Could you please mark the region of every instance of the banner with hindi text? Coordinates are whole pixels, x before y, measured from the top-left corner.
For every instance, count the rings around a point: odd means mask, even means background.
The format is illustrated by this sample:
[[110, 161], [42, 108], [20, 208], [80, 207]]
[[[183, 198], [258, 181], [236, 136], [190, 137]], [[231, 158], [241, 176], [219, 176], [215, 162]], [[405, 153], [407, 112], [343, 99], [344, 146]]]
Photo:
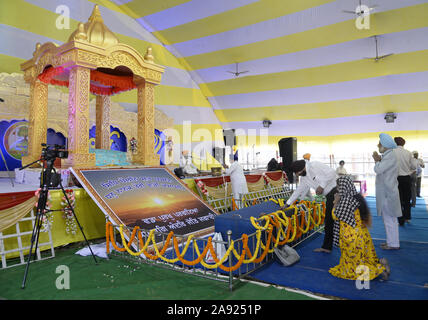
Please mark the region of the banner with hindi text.
[[143, 231], [143, 236], [148, 234], [149, 230], [154, 229], [159, 232], [168, 233], [172, 231], [177, 235], [187, 235], [194, 234], [201, 235], [210, 233], [214, 231], [214, 218], [218, 213], [206, 204], [170, 171], [163, 167], [146, 167], [142, 168], [97, 168], [83, 169], [71, 168], [73, 173], [85, 189], [105, 214], [109, 216], [110, 220], [117, 225], [123, 224], [129, 227], [139, 226]]

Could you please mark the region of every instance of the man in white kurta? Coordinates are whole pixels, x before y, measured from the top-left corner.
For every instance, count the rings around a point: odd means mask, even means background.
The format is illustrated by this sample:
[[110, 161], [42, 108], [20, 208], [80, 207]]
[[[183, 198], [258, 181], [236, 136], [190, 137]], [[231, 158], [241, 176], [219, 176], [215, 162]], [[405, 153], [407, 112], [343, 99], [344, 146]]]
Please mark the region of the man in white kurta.
[[376, 189], [376, 206], [378, 215], [382, 215], [386, 233], [386, 243], [382, 244], [380, 248], [387, 250], [400, 249], [398, 223], [397, 218], [402, 216], [401, 206], [398, 185], [398, 162], [394, 150], [397, 146], [392, 137], [384, 133], [379, 134], [380, 140], [378, 146], [381, 157], [376, 151], [372, 154], [375, 161], [375, 165], [374, 170], [376, 174], [376, 179], [375, 183]]
[[227, 168], [225, 174], [230, 176], [231, 183], [233, 196], [239, 208], [242, 208], [241, 204], [240, 199], [244, 194], [248, 193], [248, 189], [246, 179], [243, 170], [242, 166], [238, 162], [234, 160], [233, 154], [230, 158], [231, 166]]
[[347, 175], [347, 172], [345, 168], [344, 167], [345, 163], [342, 159], [339, 163], [339, 167], [336, 168], [336, 173], [339, 177], [345, 175]]
[[198, 172], [197, 168], [196, 167], [193, 163], [192, 161], [192, 157], [190, 156], [189, 151], [185, 150], [183, 152], [182, 150], [182, 155], [180, 159], [180, 166], [183, 170], [185, 174], [197, 174]]
[[332, 250], [334, 237], [334, 222], [331, 213], [333, 206], [334, 195], [337, 191], [336, 186], [336, 182], [337, 176], [335, 170], [320, 162], [316, 161], [297, 160], [291, 164], [290, 168], [295, 174], [299, 176], [299, 183], [296, 189], [286, 203], [287, 207], [292, 204], [298, 199], [302, 199], [311, 189], [314, 189], [316, 194], [326, 196], [325, 232], [324, 241], [322, 247], [314, 250], [317, 252], [321, 252], [330, 253]]

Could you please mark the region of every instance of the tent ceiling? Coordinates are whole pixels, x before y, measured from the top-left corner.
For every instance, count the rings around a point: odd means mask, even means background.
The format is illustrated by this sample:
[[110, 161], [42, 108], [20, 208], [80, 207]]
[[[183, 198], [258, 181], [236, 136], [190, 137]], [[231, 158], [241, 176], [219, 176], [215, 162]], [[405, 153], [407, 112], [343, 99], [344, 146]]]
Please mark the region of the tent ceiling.
[[[209, 100], [218, 118], [226, 127], [261, 128], [263, 119], [270, 119], [275, 123], [288, 125], [299, 120], [310, 120], [325, 119], [334, 125], [333, 118], [366, 117], [364, 124], [370, 131], [386, 112], [428, 111], [428, 104], [420, 102], [428, 97], [428, 2], [421, 0], [364, 0], [363, 4], [374, 8], [368, 20], [359, 21], [369, 29], [359, 29], [356, 24], [357, 16], [342, 11], [356, 9], [359, 3], [355, 0], [317, 0], [297, 1], [269, 0], [161, 1], [117, 1], [123, 10], [156, 36], [186, 67]], [[378, 55], [394, 54], [379, 61], [364, 58], [376, 57], [375, 34], [378, 41]], [[240, 71], [250, 71], [237, 77], [227, 71], [235, 71], [237, 62]], [[280, 133], [281, 125], [275, 129]]]
[[[121, 41], [141, 50], [152, 44], [157, 62], [167, 66], [156, 105], [161, 109], [178, 114], [185, 119], [184, 110], [189, 114], [189, 119], [197, 118], [200, 125], [221, 121], [224, 128], [263, 129], [262, 120], [269, 119], [273, 122], [268, 135], [325, 135], [374, 132], [382, 130], [426, 130], [428, 115], [428, 0], [361, 0], [368, 7], [375, 7], [370, 16], [368, 29], [357, 29], [356, 15], [342, 12], [356, 9], [360, 0], [161, 0], [66, 0], [73, 22], [86, 21], [90, 8], [96, 3], [103, 7], [102, 14], [108, 25]], [[0, 52], [8, 57], [28, 58], [28, 49], [21, 49], [15, 40], [17, 36], [25, 38], [24, 45], [30, 36], [42, 42], [51, 39], [63, 42], [70, 32], [38, 24], [26, 25], [23, 19], [9, 20], [4, 16], [0, 29], [7, 31], [9, 44]], [[56, 7], [64, 2], [57, 0], [17, 0], [25, 15], [30, 18], [33, 12], [43, 16], [44, 21], [57, 20]], [[386, 112], [398, 113], [396, 124], [386, 127], [383, 117]], [[376, 62], [366, 57], [376, 57], [375, 34], [378, 38], [378, 55], [394, 54]], [[132, 97], [123, 95], [121, 102], [134, 109]], [[4, 2], [5, 11], [15, 10], [16, 4]], [[229, 71], [235, 71], [237, 62], [240, 71], [249, 71], [236, 77]]]

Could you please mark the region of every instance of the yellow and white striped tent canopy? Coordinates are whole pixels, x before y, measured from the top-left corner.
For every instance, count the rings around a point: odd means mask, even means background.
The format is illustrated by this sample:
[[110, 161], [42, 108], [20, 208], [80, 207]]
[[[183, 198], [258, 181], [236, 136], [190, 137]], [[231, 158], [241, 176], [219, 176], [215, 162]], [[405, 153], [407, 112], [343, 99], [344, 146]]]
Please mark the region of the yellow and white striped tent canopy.
[[[86, 22], [95, 4], [99, 5], [104, 22], [118, 37], [121, 42], [131, 45], [142, 53], [151, 45], [156, 63], [166, 66], [161, 85], [156, 88], [156, 107], [173, 118], [181, 139], [177, 145], [191, 145], [199, 141], [222, 143], [223, 138], [216, 130], [232, 128], [246, 137], [244, 144], [250, 148], [254, 137], [255, 145], [263, 143], [276, 149], [279, 138], [292, 136], [297, 137], [300, 144], [298, 154], [323, 152], [328, 155], [354, 143], [354, 152], [375, 150], [379, 132], [386, 132], [406, 138], [408, 148], [428, 152], [427, 142], [428, 132], [428, 0], [176, 0], [1, 0], [0, 5], [0, 72], [20, 72], [19, 64], [31, 57], [35, 44], [50, 41], [60, 44], [66, 41], [79, 21]], [[136, 111], [135, 91], [118, 95], [113, 98], [128, 110]], [[61, 14], [69, 14], [69, 29], [58, 27], [58, 20]], [[384, 117], [387, 112], [393, 112], [397, 117], [394, 123], [386, 123]], [[368, 15], [363, 17], [355, 12], [361, 2]], [[191, 122], [191, 134], [184, 134], [184, 122]], [[261, 123], [268, 118], [272, 123], [266, 133]]]

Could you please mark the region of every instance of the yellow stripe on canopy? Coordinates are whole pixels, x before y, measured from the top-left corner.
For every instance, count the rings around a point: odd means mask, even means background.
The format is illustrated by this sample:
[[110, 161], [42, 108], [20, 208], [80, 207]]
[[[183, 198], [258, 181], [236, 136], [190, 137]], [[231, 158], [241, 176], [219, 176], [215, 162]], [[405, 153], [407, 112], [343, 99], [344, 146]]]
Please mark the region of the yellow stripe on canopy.
[[243, 108], [214, 110], [220, 122], [235, 122], [258, 121], [263, 118], [267, 118], [271, 120], [291, 120], [314, 119], [320, 119], [380, 114], [388, 112], [407, 112], [428, 111], [428, 92], [423, 92], [393, 95], [388, 95], [355, 99], [293, 105], [265, 107]]
[[21, 63], [25, 62], [25, 60], [20, 58], [10, 56], [2, 54], [0, 54], [0, 72], [13, 73], [19, 73], [21, 72], [20, 65]]
[[354, 19], [302, 32], [231, 48], [180, 58], [183, 64], [192, 70], [207, 68], [224, 65], [234, 64], [237, 60], [241, 62], [269, 57], [321, 47], [332, 45], [373, 36], [419, 28], [428, 27], [428, 21], [427, 15], [428, 7], [428, 3], [372, 14], [370, 20], [370, 28], [361, 30], [356, 28]]
[[134, 0], [127, 3], [120, 5], [119, 8], [123, 10], [124, 13], [135, 19], [159, 12], [178, 5], [191, 1], [192, 0]]
[[210, 96], [217, 96], [255, 92], [312, 86], [378, 77], [387, 75], [419, 72], [428, 70], [428, 50], [421, 50], [393, 55], [376, 62], [370, 59], [365, 59], [312, 68], [304, 69], [237, 78], [202, 84], [200, 86], [205, 95]]
[[[42, 8], [22, 0], [15, 0], [13, 1], [2, 1], [0, 12], [0, 24], [5, 24], [23, 30], [47, 37], [60, 42], [67, 42], [70, 35], [77, 27], [78, 21], [70, 18], [70, 29], [59, 29], [55, 27], [56, 20], [59, 16], [55, 12]], [[153, 53], [156, 63], [166, 66], [184, 69], [180, 63], [166, 48], [161, 45], [155, 44], [139, 39], [115, 33], [121, 42], [131, 46], [137, 50], [143, 56], [150, 45], [153, 49]], [[28, 52], [28, 58], [31, 58], [32, 52]], [[90, 12], [87, 14], [89, 19]]]
[[178, 43], [200, 38], [243, 27], [297, 12], [331, 2], [336, 0], [317, 0], [295, 1], [289, 1], [286, 3], [282, 0], [260, 0], [247, 5], [194, 21], [181, 25], [153, 33], [159, 39], [166, 44], [171, 44]]
[[107, 8], [113, 11], [119, 12], [125, 14], [127, 13], [119, 7], [120, 6], [116, 4], [109, 0], [88, 0], [88, 1], [99, 5]]

